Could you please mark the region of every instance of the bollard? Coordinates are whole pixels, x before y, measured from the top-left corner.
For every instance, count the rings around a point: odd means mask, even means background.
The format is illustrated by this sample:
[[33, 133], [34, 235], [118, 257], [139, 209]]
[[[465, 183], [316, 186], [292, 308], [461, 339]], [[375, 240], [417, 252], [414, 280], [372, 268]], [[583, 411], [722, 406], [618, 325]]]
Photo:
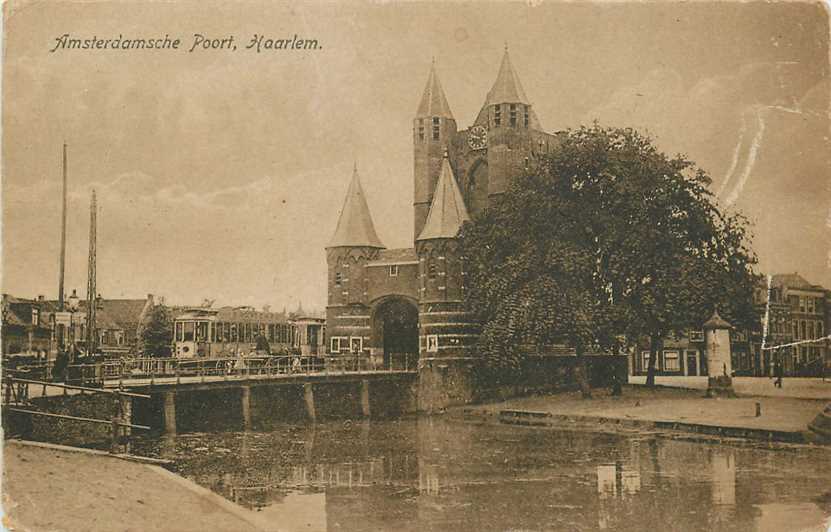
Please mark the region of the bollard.
[[760, 417], [761, 415], [761, 404], [760, 402], [756, 402], [755, 405], [755, 417]]

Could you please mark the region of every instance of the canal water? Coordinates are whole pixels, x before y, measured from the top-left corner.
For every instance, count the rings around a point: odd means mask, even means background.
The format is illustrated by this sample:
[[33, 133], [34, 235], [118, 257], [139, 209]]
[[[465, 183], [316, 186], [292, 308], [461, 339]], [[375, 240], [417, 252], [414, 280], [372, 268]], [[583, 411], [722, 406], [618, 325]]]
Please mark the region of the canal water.
[[250, 431], [194, 432], [148, 438], [137, 442], [133, 452], [175, 460], [180, 474], [259, 514], [284, 530], [331, 531], [644, 530], [823, 530], [831, 515], [831, 451], [797, 448], [776, 450], [596, 433], [474, 424], [442, 418], [405, 418], [375, 421], [330, 421], [316, 424], [278, 423]]

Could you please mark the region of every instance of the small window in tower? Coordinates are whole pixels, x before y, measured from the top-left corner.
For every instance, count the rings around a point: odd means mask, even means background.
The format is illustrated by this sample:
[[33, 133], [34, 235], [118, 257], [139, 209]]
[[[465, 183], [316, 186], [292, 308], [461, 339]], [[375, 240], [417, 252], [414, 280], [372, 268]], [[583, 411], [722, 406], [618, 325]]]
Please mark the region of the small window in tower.
[[510, 104], [510, 126], [512, 127], [516, 127], [517, 123], [517, 109], [516, 104]]
[[336, 272], [335, 277], [335, 284], [336, 286], [340, 286], [342, 283], [342, 276], [341, 272]]
[[437, 270], [436, 265], [434, 262], [430, 262], [428, 266], [428, 278], [431, 279], [435, 279], [437, 275]]
[[497, 104], [494, 108], [494, 127], [500, 127], [501, 125], [501, 106]]
[[527, 128], [529, 127], [529, 106], [525, 105], [527, 106], [524, 106], [524, 127]]
[[390, 265], [389, 268], [389, 275], [390, 277], [394, 277], [398, 276], [399, 271], [398, 266], [399, 265]]
[[439, 140], [440, 138], [440, 121], [439, 117], [433, 117], [432, 122], [432, 136], [433, 140]]
[[418, 119], [418, 135], [419, 141], [424, 141], [425, 139], [424, 119]]

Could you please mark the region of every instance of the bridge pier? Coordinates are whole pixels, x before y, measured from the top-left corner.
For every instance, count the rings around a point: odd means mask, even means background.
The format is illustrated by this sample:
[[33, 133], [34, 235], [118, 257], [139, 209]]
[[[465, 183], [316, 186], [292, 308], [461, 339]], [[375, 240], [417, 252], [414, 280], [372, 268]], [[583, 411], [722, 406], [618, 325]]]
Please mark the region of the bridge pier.
[[164, 404], [163, 408], [164, 426], [164, 432], [167, 434], [176, 434], [177, 429], [176, 416], [175, 393], [174, 391], [165, 391], [163, 395]]
[[365, 417], [370, 417], [370, 384], [368, 379], [362, 379], [360, 389], [361, 401], [361, 405], [362, 415]]
[[251, 414], [250, 399], [251, 391], [250, 386], [241, 386], [241, 410], [243, 422], [243, 426], [244, 430], [251, 430]]
[[316, 412], [315, 407], [313, 387], [312, 383], [303, 383], [304, 397], [306, 409], [308, 417], [311, 421], [316, 421]]

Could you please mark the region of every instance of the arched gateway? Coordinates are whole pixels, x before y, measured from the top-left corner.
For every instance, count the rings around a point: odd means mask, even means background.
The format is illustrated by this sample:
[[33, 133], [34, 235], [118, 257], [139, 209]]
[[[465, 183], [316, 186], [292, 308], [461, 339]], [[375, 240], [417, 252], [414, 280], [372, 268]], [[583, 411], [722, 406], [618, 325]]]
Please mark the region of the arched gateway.
[[372, 304], [371, 311], [371, 332], [370, 345], [374, 352], [383, 352], [383, 364], [387, 367], [403, 365], [405, 360], [409, 360], [411, 366], [418, 356], [418, 307], [414, 300], [405, 296], [392, 295], [381, 298]]

